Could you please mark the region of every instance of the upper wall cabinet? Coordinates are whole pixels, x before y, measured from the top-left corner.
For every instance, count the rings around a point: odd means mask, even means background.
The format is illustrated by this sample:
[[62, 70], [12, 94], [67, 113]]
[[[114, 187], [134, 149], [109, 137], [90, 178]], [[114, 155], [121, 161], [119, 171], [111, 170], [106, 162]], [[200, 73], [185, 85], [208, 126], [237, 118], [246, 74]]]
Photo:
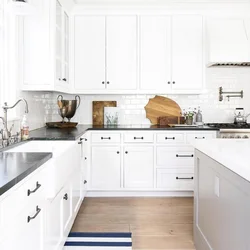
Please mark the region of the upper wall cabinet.
[[162, 92], [171, 90], [171, 16], [141, 16], [140, 19], [140, 88], [144, 90], [148, 90], [155, 91], [153, 90], [164, 91]]
[[68, 15], [59, 1], [51, 0], [44, 0], [42, 13], [38, 15], [24, 16], [22, 24], [20, 28], [22, 32], [20, 32], [20, 48], [21, 68], [22, 90], [47, 90], [65, 92], [70, 92], [71, 88], [69, 82], [69, 19]]
[[201, 90], [203, 85], [203, 21], [201, 16], [191, 15], [183, 16], [182, 14], [177, 16], [140, 16], [140, 86], [141, 90], [147, 90], [166, 93], [170, 92], [187, 91], [192, 91]]
[[111, 93], [124, 90], [135, 90], [137, 86], [137, 16], [76, 16], [74, 22], [74, 82], [75, 92], [80, 93], [89, 93], [98, 91], [98, 93]]
[[185, 16], [173, 16], [172, 21], [172, 86], [173, 90], [197, 90], [202, 88], [203, 84], [203, 71], [204, 67], [203, 62], [203, 20], [201, 16], [196, 16], [189, 15]]

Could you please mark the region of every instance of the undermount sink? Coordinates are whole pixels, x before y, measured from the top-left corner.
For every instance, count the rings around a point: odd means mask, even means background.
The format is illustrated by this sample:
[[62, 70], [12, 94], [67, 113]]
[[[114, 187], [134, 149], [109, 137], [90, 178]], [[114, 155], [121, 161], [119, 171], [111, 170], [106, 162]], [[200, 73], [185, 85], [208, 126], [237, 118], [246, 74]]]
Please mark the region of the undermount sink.
[[71, 141], [31, 141], [18, 145], [17, 146], [5, 151], [6, 152], [51, 152], [53, 153], [53, 157], [57, 156], [61, 153], [66, 151], [68, 147], [73, 146], [71, 145], [75, 142]]

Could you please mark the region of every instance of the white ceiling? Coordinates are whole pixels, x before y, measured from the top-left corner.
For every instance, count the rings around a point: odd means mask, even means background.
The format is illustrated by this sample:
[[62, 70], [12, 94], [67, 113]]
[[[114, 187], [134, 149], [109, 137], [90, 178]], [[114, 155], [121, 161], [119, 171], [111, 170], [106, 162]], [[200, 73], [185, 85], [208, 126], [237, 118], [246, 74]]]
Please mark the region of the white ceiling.
[[149, 4], [158, 3], [188, 3], [186, 2], [195, 3], [250, 3], [250, 0], [75, 0], [73, 1], [77, 4], [117, 4], [121, 3], [132, 4], [144, 3], [143, 4], [151, 3]]

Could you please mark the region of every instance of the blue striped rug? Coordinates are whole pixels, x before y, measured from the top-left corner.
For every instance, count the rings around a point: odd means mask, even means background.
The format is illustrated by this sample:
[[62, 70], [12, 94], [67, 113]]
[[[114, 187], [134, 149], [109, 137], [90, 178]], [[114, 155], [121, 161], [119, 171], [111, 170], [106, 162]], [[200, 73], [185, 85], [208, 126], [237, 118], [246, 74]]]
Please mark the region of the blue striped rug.
[[81, 249], [98, 250], [132, 250], [132, 234], [130, 233], [87, 233], [73, 232], [69, 234], [69, 235], [64, 247], [64, 250], [77, 250]]

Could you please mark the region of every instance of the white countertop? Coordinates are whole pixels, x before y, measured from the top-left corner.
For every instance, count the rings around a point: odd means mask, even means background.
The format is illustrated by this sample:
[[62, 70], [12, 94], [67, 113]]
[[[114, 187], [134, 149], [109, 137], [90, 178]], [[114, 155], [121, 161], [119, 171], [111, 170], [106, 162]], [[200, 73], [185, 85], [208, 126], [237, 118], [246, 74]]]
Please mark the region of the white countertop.
[[212, 140], [197, 141], [192, 144], [197, 149], [218, 162], [245, 179], [250, 182], [250, 139], [210, 139]]

